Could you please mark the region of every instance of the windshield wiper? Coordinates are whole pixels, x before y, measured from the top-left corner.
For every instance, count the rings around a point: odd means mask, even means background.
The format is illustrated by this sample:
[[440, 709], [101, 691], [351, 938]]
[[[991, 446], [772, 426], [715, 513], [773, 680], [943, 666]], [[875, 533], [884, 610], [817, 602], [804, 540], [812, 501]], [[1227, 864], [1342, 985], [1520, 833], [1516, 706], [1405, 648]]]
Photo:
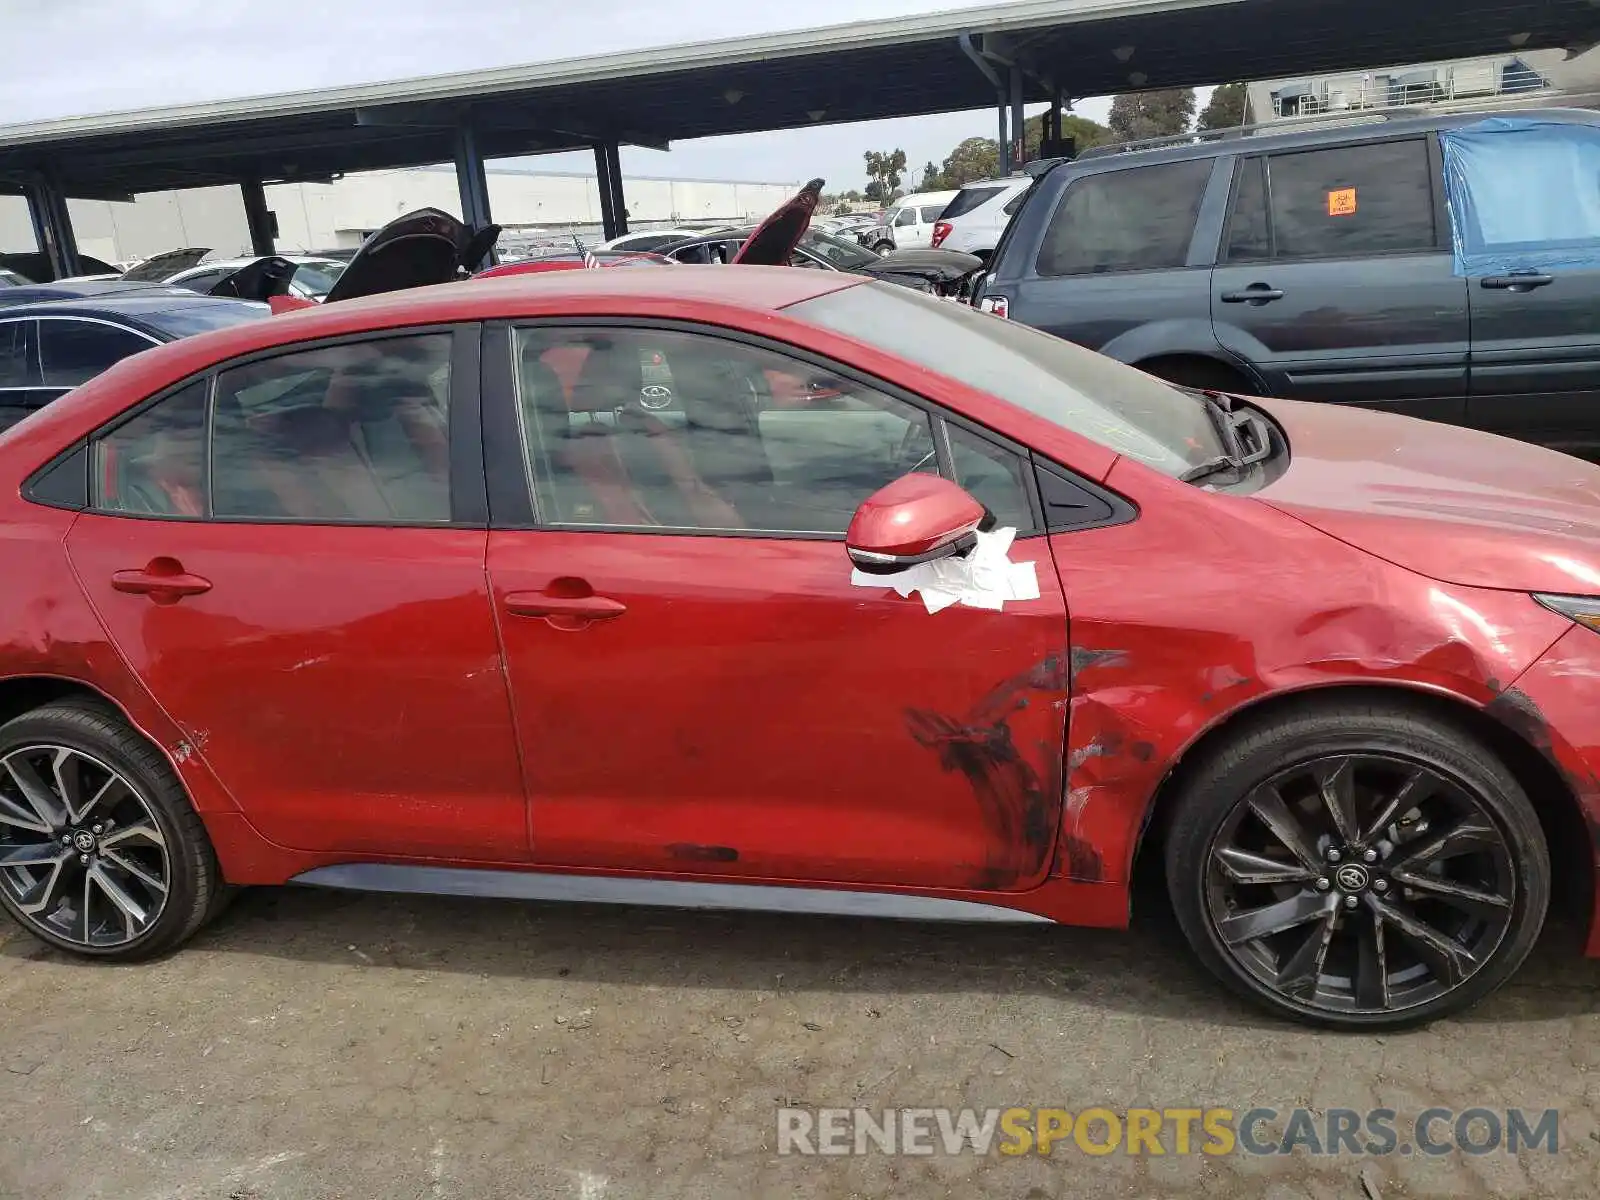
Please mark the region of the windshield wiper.
[[[1218, 431], [1228, 452], [1206, 460], [1190, 468], [1179, 476], [1180, 481], [1194, 483], [1229, 470], [1242, 472], [1248, 467], [1270, 457], [1273, 451], [1270, 433], [1259, 417], [1250, 412], [1236, 412], [1217, 398], [1219, 394], [1199, 393], [1217, 424]], [[1255, 450], [1246, 450], [1241, 432], [1248, 432], [1256, 444]]]

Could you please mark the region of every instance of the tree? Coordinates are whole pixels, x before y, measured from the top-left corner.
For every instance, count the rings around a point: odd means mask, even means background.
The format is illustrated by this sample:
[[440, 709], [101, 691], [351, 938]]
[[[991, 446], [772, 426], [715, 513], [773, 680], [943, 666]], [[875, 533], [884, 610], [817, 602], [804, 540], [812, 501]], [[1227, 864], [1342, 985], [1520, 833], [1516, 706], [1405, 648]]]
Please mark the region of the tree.
[[996, 140], [978, 137], [963, 140], [944, 161], [941, 177], [944, 187], [952, 189], [961, 187], [970, 181], [994, 176], [999, 170], [999, 147]]
[[1247, 85], [1243, 83], [1227, 83], [1215, 88], [1205, 109], [1201, 111], [1196, 126], [1198, 130], [1218, 130], [1238, 127], [1245, 123], [1247, 110]]
[[1195, 115], [1196, 99], [1194, 89], [1164, 89], [1118, 95], [1113, 101], [1108, 120], [1110, 130], [1119, 140], [1128, 141], [1178, 135], [1190, 130]]
[[869, 182], [868, 197], [887, 201], [900, 186], [908, 158], [902, 148], [887, 153], [871, 151], [863, 153]]
[[931, 161], [925, 164], [918, 190], [925, 192], [941, 190], [946, 186], [939, 168]]

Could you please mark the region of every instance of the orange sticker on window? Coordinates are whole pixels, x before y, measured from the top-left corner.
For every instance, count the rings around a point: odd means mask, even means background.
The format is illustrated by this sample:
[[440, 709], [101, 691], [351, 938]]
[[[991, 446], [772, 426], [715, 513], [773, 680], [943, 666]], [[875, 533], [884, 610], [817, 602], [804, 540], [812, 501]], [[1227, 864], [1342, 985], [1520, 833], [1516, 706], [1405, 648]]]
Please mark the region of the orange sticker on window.
[[1327, 207], [1328, 215], [1333, 216], [1351, 215], [1357, 213], [1357, 191], [1354, 187], [1329, 191], [1327, 195]]

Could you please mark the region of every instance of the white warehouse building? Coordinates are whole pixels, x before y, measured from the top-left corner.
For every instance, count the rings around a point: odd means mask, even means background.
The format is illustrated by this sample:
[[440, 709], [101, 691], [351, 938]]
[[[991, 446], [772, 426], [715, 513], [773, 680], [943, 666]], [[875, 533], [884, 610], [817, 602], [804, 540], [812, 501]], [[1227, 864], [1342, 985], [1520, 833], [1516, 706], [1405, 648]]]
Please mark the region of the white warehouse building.
[[[268, 185], [267, 202], [277, 219], [279, 251], [292, 252], [357, 246], [367, 234], [406, 211], [432, 206], [461, 216], [456, 177], [452, 167], [431, 167], [353, 174], [331, 182]], [[219, 187], [142, 195], [132, 203], [73, 199], [69, 207], [80, 253], [114, 263], [136, 260], [177, 247], [207, 246], [224, 255], [249, 254], [249, 238], [239, 189]], [[800, 183], [761, 183], [624, 176], [624, 196], [631, 230], [687, 223], [733, 223], [761, 218], [798, 191]], [[594, 175], [497, 167], [486, 172], [493, 219], [507, 229], [501, 245], [514, 244], [516, 230], [570, 232], [598, 237], [601, 218], [598, 187]], [[33, 250], [34, 239], [26, 207], [20, 198], [0, 197], [0, 252]]]

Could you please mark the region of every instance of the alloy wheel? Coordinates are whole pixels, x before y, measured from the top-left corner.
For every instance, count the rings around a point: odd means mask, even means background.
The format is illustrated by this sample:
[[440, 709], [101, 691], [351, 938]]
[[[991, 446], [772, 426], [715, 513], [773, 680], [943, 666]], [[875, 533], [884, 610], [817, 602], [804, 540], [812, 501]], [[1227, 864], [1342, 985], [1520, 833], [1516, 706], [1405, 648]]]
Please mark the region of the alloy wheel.
[[13, 750], [0, 759], [0, 889], [22, 921], [53, 937], [90, 949], [112, 949], [136, 941], [154, 925], [167, 903], [172, 868], [166, 840], [149, 804], [122, 774], [87, 753], [58, 745], [32, 745]]
[[1518, 863], [1487, 799], [1443, 770], [1393, 754], [1365, 753], [1320, 757], [1277, 772], [1232, 809], [1210, 844], [1205, 877], [1205, 906], [1214, 940], [1256, 986], [1300, 1010], [1342, 1015], [1397, 1015], [1455, 991], [1491, 959], [1511, 924], [1519, 892]]

